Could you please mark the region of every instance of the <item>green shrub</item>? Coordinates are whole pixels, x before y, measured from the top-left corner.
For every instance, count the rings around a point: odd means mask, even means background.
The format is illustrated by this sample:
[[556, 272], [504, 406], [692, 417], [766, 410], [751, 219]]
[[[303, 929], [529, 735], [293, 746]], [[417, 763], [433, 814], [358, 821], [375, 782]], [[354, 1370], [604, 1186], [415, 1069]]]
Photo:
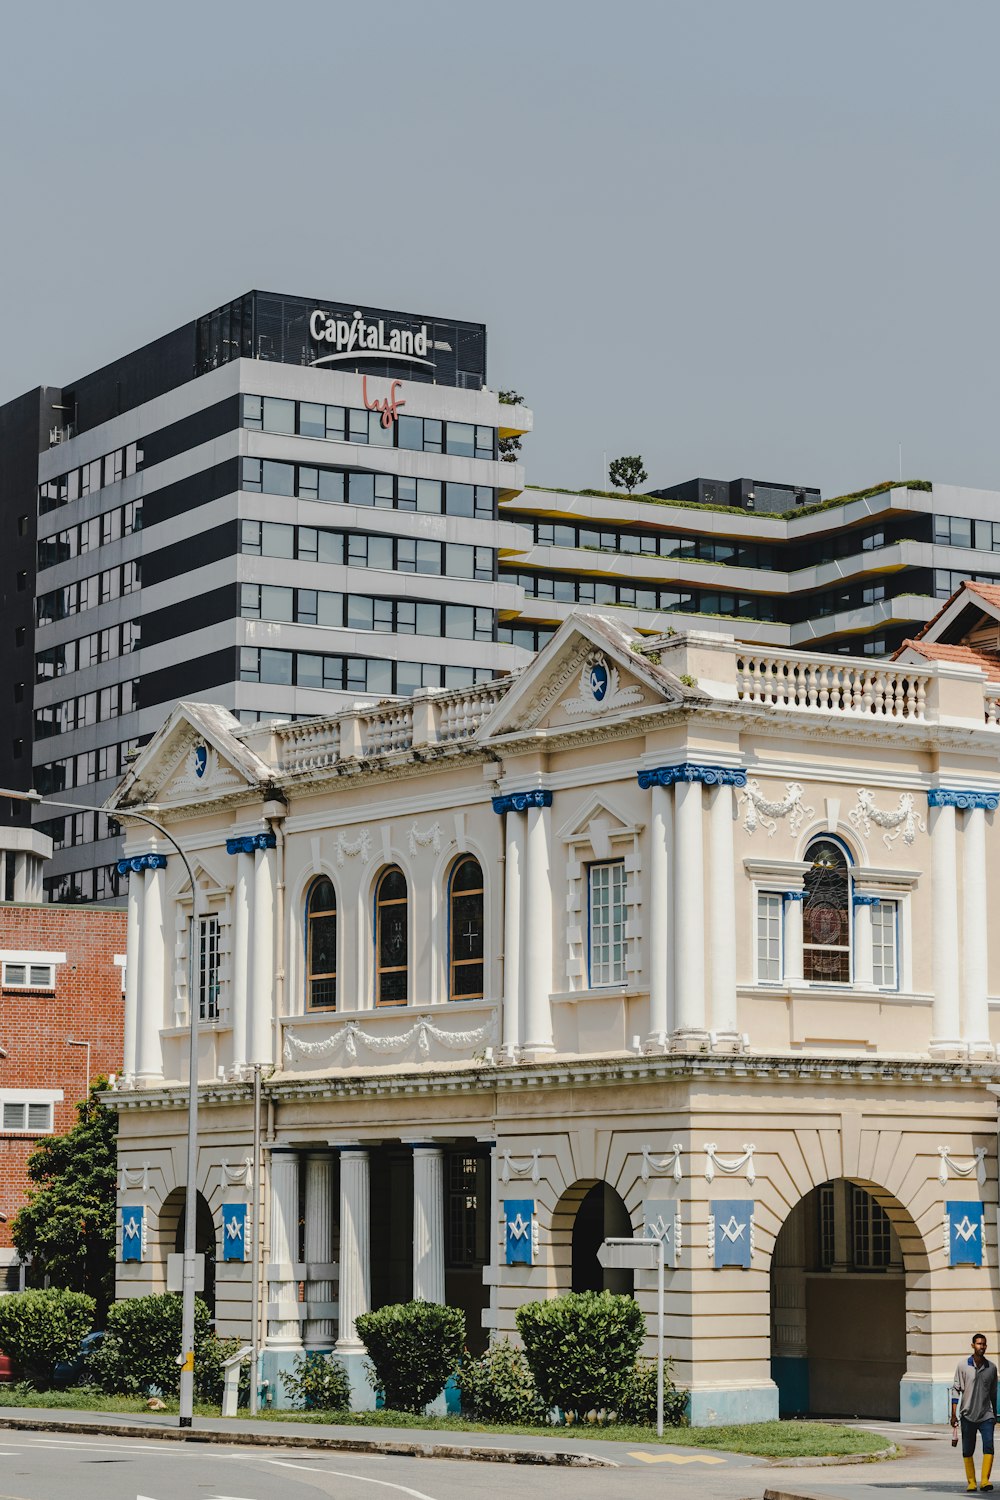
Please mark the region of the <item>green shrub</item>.
[[[657, 1418], [657, 1366], [655, 1361], [638, 1360], [626, 1383], [618, 1412], [618, 1421], [638, 1425], [655, 1425]], [[664, 1390], [663, 1417], [665, 1426], [686, 1426], [687, 1392], [674, 1385], [671, 1378], [672, 1360], [666, 1359], [664, 1365]]]
[[[163, 1397], [176, 1395], [179, 1388], [179, 1366], [177, 1362], [181, 1349], [182, 1299], [179, 1294], [168, 1293], [127, 1299], [109, 1308], [106, 1336], [101, 1345], [88, 1359], [88, 1376], [108, 1394], [144, 1394], [154, 1387]], [[210, 1336], [208, 1307], [202, 1300], [195, 1298], [195, 1317], [196, 1385], [198, 1366]], [[219, 1363], [215, 1350], [208, 1354], [208, 1369]]]
[[79, 1352], [82, 1338], [93, 1328], [95, 1299], [87, 1294], [55, 1288], [28, 1291], [0, 1297], [0, 1346], [15, 1363], [19, 1372], [36, 1386], [44, 1388], [50, 1384], [56, 1364], [75, 1358]]
[[527, 1303], [517, 1310], [516, 1319], [535, 1386], [548, 1407], [556, 1407], [579, 1418], [591, 1410], [620, 1410], [635, 1368], [637, 1353], [645, 1333], [645, 1319], [634, 1297], [606, 1292], [569, 1294], [556, 1299]]
[[305, 1409], [332, 1411], [348, 1411], [351, 1405], [350, 1381], [344, 1363], [333, 1353], [324, 1354], [317, 1351], [308, 1351], [294, 1358], [292, 1373], [284, 1373], [281, 1380], [285, 1390], [299, 1406]]
[[465, 1318], [461, 1310], [421, 1301], [387, 1306], [357, 1318], [356, 1327], [374, 1367], [374, 1388], [383, 1395], [386, 1407], [417, 1413], [439, 1395], [461, 1361], [465, 1334]]
[[466, 1352], [457, 1370], [457, 1382], [461, 1396], [463, 1413], [480, 1421], [522, 1424], [546, 1422], [548, 1412], [535, 1387], [524, 1352], [504, 1337], [490, 1346], [482, 1356], [474, 1358]]

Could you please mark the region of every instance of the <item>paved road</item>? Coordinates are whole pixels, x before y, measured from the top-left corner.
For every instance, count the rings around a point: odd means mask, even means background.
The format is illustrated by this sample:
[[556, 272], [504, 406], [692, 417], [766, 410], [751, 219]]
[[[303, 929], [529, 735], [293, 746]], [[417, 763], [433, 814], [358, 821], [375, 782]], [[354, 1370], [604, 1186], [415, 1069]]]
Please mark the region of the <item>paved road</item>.
[[619, 1468], [573, 1469], [294, 1450], [221, 1447], [184, 1443], [0, 1430], [0, 1500], [197, 1500], [398, 1500], [402, 1495], [415, 1500], [551, 1500], [570, 1495], [577, 1500], [652, 1500], [667, 1493], [682, 1500], [696, 1492], [706, 1500], [762, 1500], [766, 1467], [735, 1455], [711, 1455], [649, 1446], [630, 1450], [625, 1445], [613, 1444]]

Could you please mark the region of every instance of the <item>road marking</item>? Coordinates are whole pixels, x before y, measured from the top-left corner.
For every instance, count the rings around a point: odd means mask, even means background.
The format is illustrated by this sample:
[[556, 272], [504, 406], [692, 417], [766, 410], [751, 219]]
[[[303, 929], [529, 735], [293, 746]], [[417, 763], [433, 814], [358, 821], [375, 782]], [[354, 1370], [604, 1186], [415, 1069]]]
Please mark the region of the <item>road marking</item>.
[[728, 1461], [718, 1456], [705, 1454], [685, 1455], [669, 1453], [658, 1454], [639, 1451], [629, 1452], [628, 1456], [646, 1463], [660, 1463], [665, 1462], [679, 1464], [702, 1463], [711, 1465], [724, 1464]]
[[379, 1479], [348, 1472], [314, 1468], [305, 1465], [288, 1463], [279, 1460], [265, 1459], [263, 1461], [279, 1467], [302, 1470], [314, 1474], [328, 1474], [338, 1477], [349, 1478], [356, 1481], [374, 1484], [411, 1496], [415, 1500], [434, 1500], [434, 1498], [421, 1491], [402, 1485]]

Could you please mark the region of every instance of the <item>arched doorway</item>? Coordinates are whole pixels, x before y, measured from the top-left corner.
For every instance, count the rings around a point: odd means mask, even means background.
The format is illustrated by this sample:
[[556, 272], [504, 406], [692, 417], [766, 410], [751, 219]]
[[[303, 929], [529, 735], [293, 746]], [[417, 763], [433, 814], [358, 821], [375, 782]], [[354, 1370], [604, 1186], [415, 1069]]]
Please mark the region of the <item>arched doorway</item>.
[[812, 1189], [792, 1210], [776, 1238], [771, 1267], [771, 1368], [779, 1393], [780, 1416], [862, 1416], [898, 1420], [900, 1413], [900, 1383], [906, 1372], [906, 1268], [895, 1222], [904, 1216], [901, 1207], [876, 1187], [838, 1178]]
[[[214, 1320], [216, 1296], [216, 1258], [217, 1252], [216, 1227], [210, 1206], [200, 1191], [197, 1195], [196, 1224], [196, 1252], [205, 1256], [205, 1289], [198, 1294], [207, 1305]], [[163, 1253], [183, 1253], [186, 1215], [185, 1204], [186, 1189], [176, 1187], [164, 1201], [159, 1215], [160, 1239]]]
[[[624, 1201], [611, 1185], [602, 1181], [578, 1182], [562, 1196], [557, 1214], [564, 1222], [569, 1242], [569, 1289], [575, 1292], [608, 1290], [618, 1293], [633, 1293], [634, 1277], [632, 1271], [606, 1271], [596, 1258], [603, 1239], [610, 1237], [630, 1237], [633, 1231], [629, 1214]], [[564, 1281], [560, 1290], [566, 1289]]]

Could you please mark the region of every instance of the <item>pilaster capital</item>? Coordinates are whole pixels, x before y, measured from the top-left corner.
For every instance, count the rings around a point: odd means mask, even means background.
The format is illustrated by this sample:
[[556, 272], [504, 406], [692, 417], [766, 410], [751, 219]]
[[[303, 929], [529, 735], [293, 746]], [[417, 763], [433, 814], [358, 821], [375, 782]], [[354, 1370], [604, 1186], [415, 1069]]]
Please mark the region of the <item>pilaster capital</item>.
[[167, 859], [165, 855], [157, 853], [147, 853], [118, 860], [116, 866], [118, 874], [140, 873], [147, 869], [157, 870], [166, 869], [167, 865]]
[[872, 907], [879, 906], [881, 902], [880, 896], [869, 894], [859, 894], [855, 893], [852, 898], [854, 907]]
[[492, 806], [495, 813], [520, 812], [532, 808], [542, 808], [551, 807], [553, 798], [551, 791], [540, 789], [532, 789], [526, 791], [502, 794], [492, 798]]
[[276, 836], [272, 830], [253, 834], [226, 838], [226, 852], [231, 855], [243, 853], [251, 854], [257, 850], [266, 850], [276, 848]]
[[646, 789], [656, 786], [670, 787], [680, 782], [700, 782], [708, 786], [723, 785], [743, 787], [747, 784], [747, 773], [743, 768], [706, 765], [687, 762], [681, 764], [640, 770], [637, 777], [640, 788]]
[[1000, 790], [979, 790], [932, 788], [927, 793], [928, 807], [952, 807], [964, 810], [979, 809], [995, 812], [1000, 804]]

